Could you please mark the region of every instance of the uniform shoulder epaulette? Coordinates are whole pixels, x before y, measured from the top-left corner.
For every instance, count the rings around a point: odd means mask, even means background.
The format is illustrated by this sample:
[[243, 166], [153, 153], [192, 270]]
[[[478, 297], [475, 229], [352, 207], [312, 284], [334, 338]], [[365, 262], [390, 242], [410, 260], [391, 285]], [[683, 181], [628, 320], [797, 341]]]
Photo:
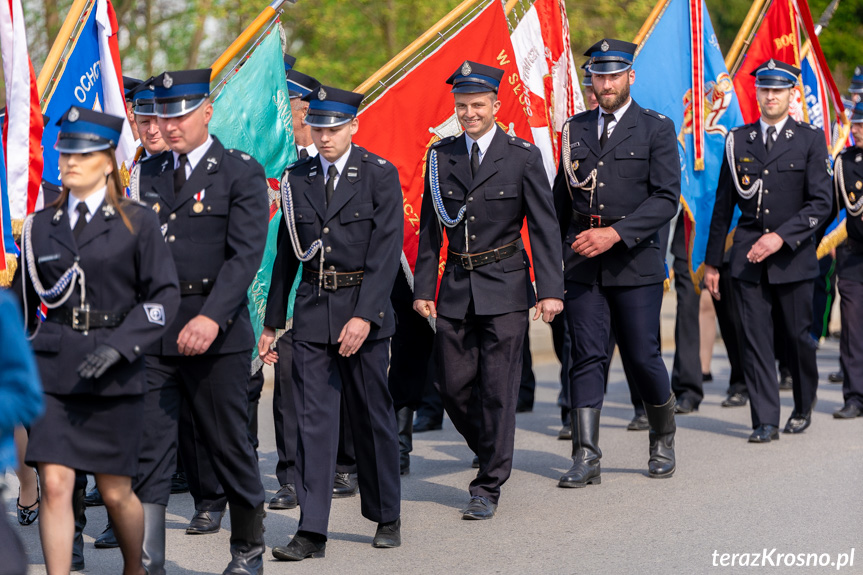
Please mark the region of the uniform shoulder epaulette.
[[138, 162], [139, 164], [151, 161], [153, 158], [158, 157], [159, 154], [155, 155], [149, 155], [149, 154], [139, 159]]
[[129, 197], [121, 197], [120, 200], [120, 204], [125, 208], [126, 206], [137, 207], [149, 210], [150, 209], [147, 205], [140, 201]]
[[663, 121], [668, 120], [667, 116], [656, 111], [651, 109], [643, 108], [643, 112], [647, 115], [658, 119]]
[[738, 126], [731, 128], [730, 132], [735, 132], [741, 129], [741, 126]]
[[438, 147], [443, 145], [446, 144], [454, 142], [456, 140], [457, 136], [449, 136], [447, 137], [442, 139], [432, 144], [431, 147]]
[[146, 157], [146, 161], [138, 162], [142, 166], [142, 170], [145, 165], [148, 167], [158, 163], [154, 161], [157, 160], [166, 159], [170, 158], [171, 162], [170, 166], [173, 166], [173, 160], [172, 153], [169, 149], [154, 155]]
[[533, 146], [533, 144], [521, 138], [510, 136], [508, 139], [509, 144], [518, 147], [522, 148], [529, 149]]
[[362, 161], [383, 167], [390, 163], [387, 160], [377, 155], [362, 149], [361, 157]]
[[286, 166], [285, 170], [290, 171], [302, 165], [311, 161], [315, 157], [311, 156], [306, 156], [308, 157], [298, 159], [292, 163]]
[[229, 155], [240, 159], [244, 161], [249, 161], [253, 159], [253, 157], [247, 153], [240, 150], [235, 149], [227, 149], [226, 152]]

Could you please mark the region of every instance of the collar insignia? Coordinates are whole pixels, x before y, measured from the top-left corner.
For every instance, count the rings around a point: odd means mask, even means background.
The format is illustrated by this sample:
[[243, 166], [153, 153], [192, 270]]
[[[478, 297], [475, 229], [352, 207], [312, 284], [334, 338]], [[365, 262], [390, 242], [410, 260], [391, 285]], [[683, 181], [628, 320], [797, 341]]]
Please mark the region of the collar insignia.
[[161, 166], [161, 173], [164, 173], [168, 165], [168, 160], [166, 159]]
[[107, 203], [103, 205], [102, 210], [103, 214], [105, 217], [109, 217], [115, 215], [116, 212], [114, 207], [111, 205]]
[[750, 132], [749, 137], [750, 141], [755, 141], [758, 135], [758, 132], [754, 130]]
[[793, 137], [794, 133], [792, 129], [786, 129], [785, 131], [785, 135], [786, 139], [789, 139]]
[[63, 213], [63, 209], [58, 209], [55, 213], [52, 219], [53, 222], [55, 223], [59, 222], [61, 218]]
[[855, 162], [858, 163], [862, 161], [863, 161], [863, 154], [857, 154], [855, 158]]

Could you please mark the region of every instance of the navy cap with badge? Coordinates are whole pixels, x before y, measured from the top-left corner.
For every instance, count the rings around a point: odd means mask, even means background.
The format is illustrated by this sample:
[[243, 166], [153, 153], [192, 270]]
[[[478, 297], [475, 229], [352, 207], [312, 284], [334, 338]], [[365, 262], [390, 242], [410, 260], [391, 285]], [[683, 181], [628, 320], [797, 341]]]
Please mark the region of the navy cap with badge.
[[850, 123], [863, 123], [863, 101], [858, 101], [851, 110]]
[[124, 118], [118, 117], [84, 108], [72, 106], [60, 119], [56, 124], [60, 129], [54, 149], [63, 154], [80, 154], [110, 149], [115, 149], [119, 141], [123, 126]]
[[322, 85], [302, 98], [310, 103], [308, 114], [305, 119], [305, 123], [313, 127], [336, 127], [349, 122], [356, 117], [360, 105], [365, 95]]
[[755, 77], [755, 88], [762, 88], [785, 89], [795, 87], [798, 82], [798, 76], [802, 73], [800, 69], [776, 59], [770, 59], [756, 68], [750, 75]]
[[154, 85], [155, 77], [152, 77], [142, 82], [132, 90], [129, 96], [133, 105], [133, 113], [137, 115], [146, 116], [156, 116], [154, 99], [155, 93]]
[[132, 77], [123, 76], [123, 83], [125, 99], [128, 103], [130, 101], [131, 91], [143, 81]]
[[303, 98], [313, 91], [317, 90], [322, 84], [312, 77], [293, 69], [287, 73], [287, 82], [290, 99]]
[[296, 61], [296, 57], [286, 54], [283, 55], [284, 68], [286, 73], [292, 69]]
[[201, 69], [164, 72], [154, 80], [155, 95], [155, 111], [157, 116], [164, 118], [178, 117], [190, 113], [202, 105], [209, 96], [211, 68]]
[[451, 93], [474, 93], [493, 92], [497, 93], [504, 73], [502, 69], [497, 68], [471, 61], [465, 61], [445, 82], [453, 86]]
[[603, 39], [589, 48], [584, 55], [589, 57], [587, 70], [593, 75], [612, 74], [628, 71], [632, 65], [637, 45], [629, 42], [612, 39]]
[[863, 68], [859, 67], [855, 67], [854, 73], [848, 91], [853, 94], [863, 94]]
[[587, 60], [581, 67], [584, 71], [582, 82], [581, 82], [584, 87], [592, 87], [592, 75], [589, 68], [590, 60]]

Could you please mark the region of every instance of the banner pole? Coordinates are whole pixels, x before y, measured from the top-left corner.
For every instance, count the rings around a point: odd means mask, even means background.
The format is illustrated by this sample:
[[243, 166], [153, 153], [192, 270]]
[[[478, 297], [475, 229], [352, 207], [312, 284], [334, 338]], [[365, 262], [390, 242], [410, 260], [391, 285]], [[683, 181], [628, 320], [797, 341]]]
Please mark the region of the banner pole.
[[211, 83], [218, 75], [243, 48], [268, 21], [275, 15], [277, 10], [287, 1], [294, 3], [298, 0], [273, 0], [255, 19], [231, 44], [216, 60], [211, 66]]
[[645, 21], [634, 38], [633, 43], [640, 46], [651, 30], [660, 16], [669, 0], [658, 0]]
[[757, 22], [761, 19], [769, 4], [769, 0], [755, 0], [752, 5], [734, 41], [725, 58], [725, 63], [730, 75], [733, 76], [736, 70], [736, 64], [745, 46], [750, 42], [753, 30]]
[[62, 25], [37, 78], [37, 86], [39, 97], [41, 98], [50, 80], [52, 74], [56, 68], [67, 44], [72, 38], [73, 31], [90, 0], [75, 0], [70, 9]]

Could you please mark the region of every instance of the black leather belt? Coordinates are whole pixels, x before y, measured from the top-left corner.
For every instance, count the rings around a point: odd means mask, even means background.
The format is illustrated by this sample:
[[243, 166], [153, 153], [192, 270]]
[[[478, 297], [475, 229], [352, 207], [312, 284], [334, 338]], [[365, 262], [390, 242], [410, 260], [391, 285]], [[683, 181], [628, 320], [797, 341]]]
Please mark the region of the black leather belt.
[[185, 281], [181, 280], [179, 283], [180, 291], [181, 296], [190, 295], [206, 295], [211, 293], [214, 282], [206, 278], [198, 281]]
[[448, 260], [452, 261], [466, 270], [470, 271], [478, 267], [506, 259], [522, 251], [523, 249], [523, 243], [521, 239], [515, 241], [496, 249], [477, 253], [459, 253], [448, 250]]
[[573, 220], [580, 226], [587, 229], [608, 227], [626, 218], [624, 217], [608, 217], [597, 215], [593, 215], [583, 214], [577, 211], [573, 210], [572, 213]]
[[119, 326], [129, 312], [115, 312], [92, 309], [88, 307], [76, 307], [74, 308], [62, 308], [50, 310], [46, 319], [48, 321], [72, 327], [75, 331], [87, 331], [98, 328], [110, 328]]
[[[322, 285], [323, 289], [335, 291], [339, 288], [361, 285], [364, 273], [361, 269], [360, 271], [347, 272], [323, 271]], [[302, 280], [317, 286], [320, 278], [319, 272], [303, 267]]]

